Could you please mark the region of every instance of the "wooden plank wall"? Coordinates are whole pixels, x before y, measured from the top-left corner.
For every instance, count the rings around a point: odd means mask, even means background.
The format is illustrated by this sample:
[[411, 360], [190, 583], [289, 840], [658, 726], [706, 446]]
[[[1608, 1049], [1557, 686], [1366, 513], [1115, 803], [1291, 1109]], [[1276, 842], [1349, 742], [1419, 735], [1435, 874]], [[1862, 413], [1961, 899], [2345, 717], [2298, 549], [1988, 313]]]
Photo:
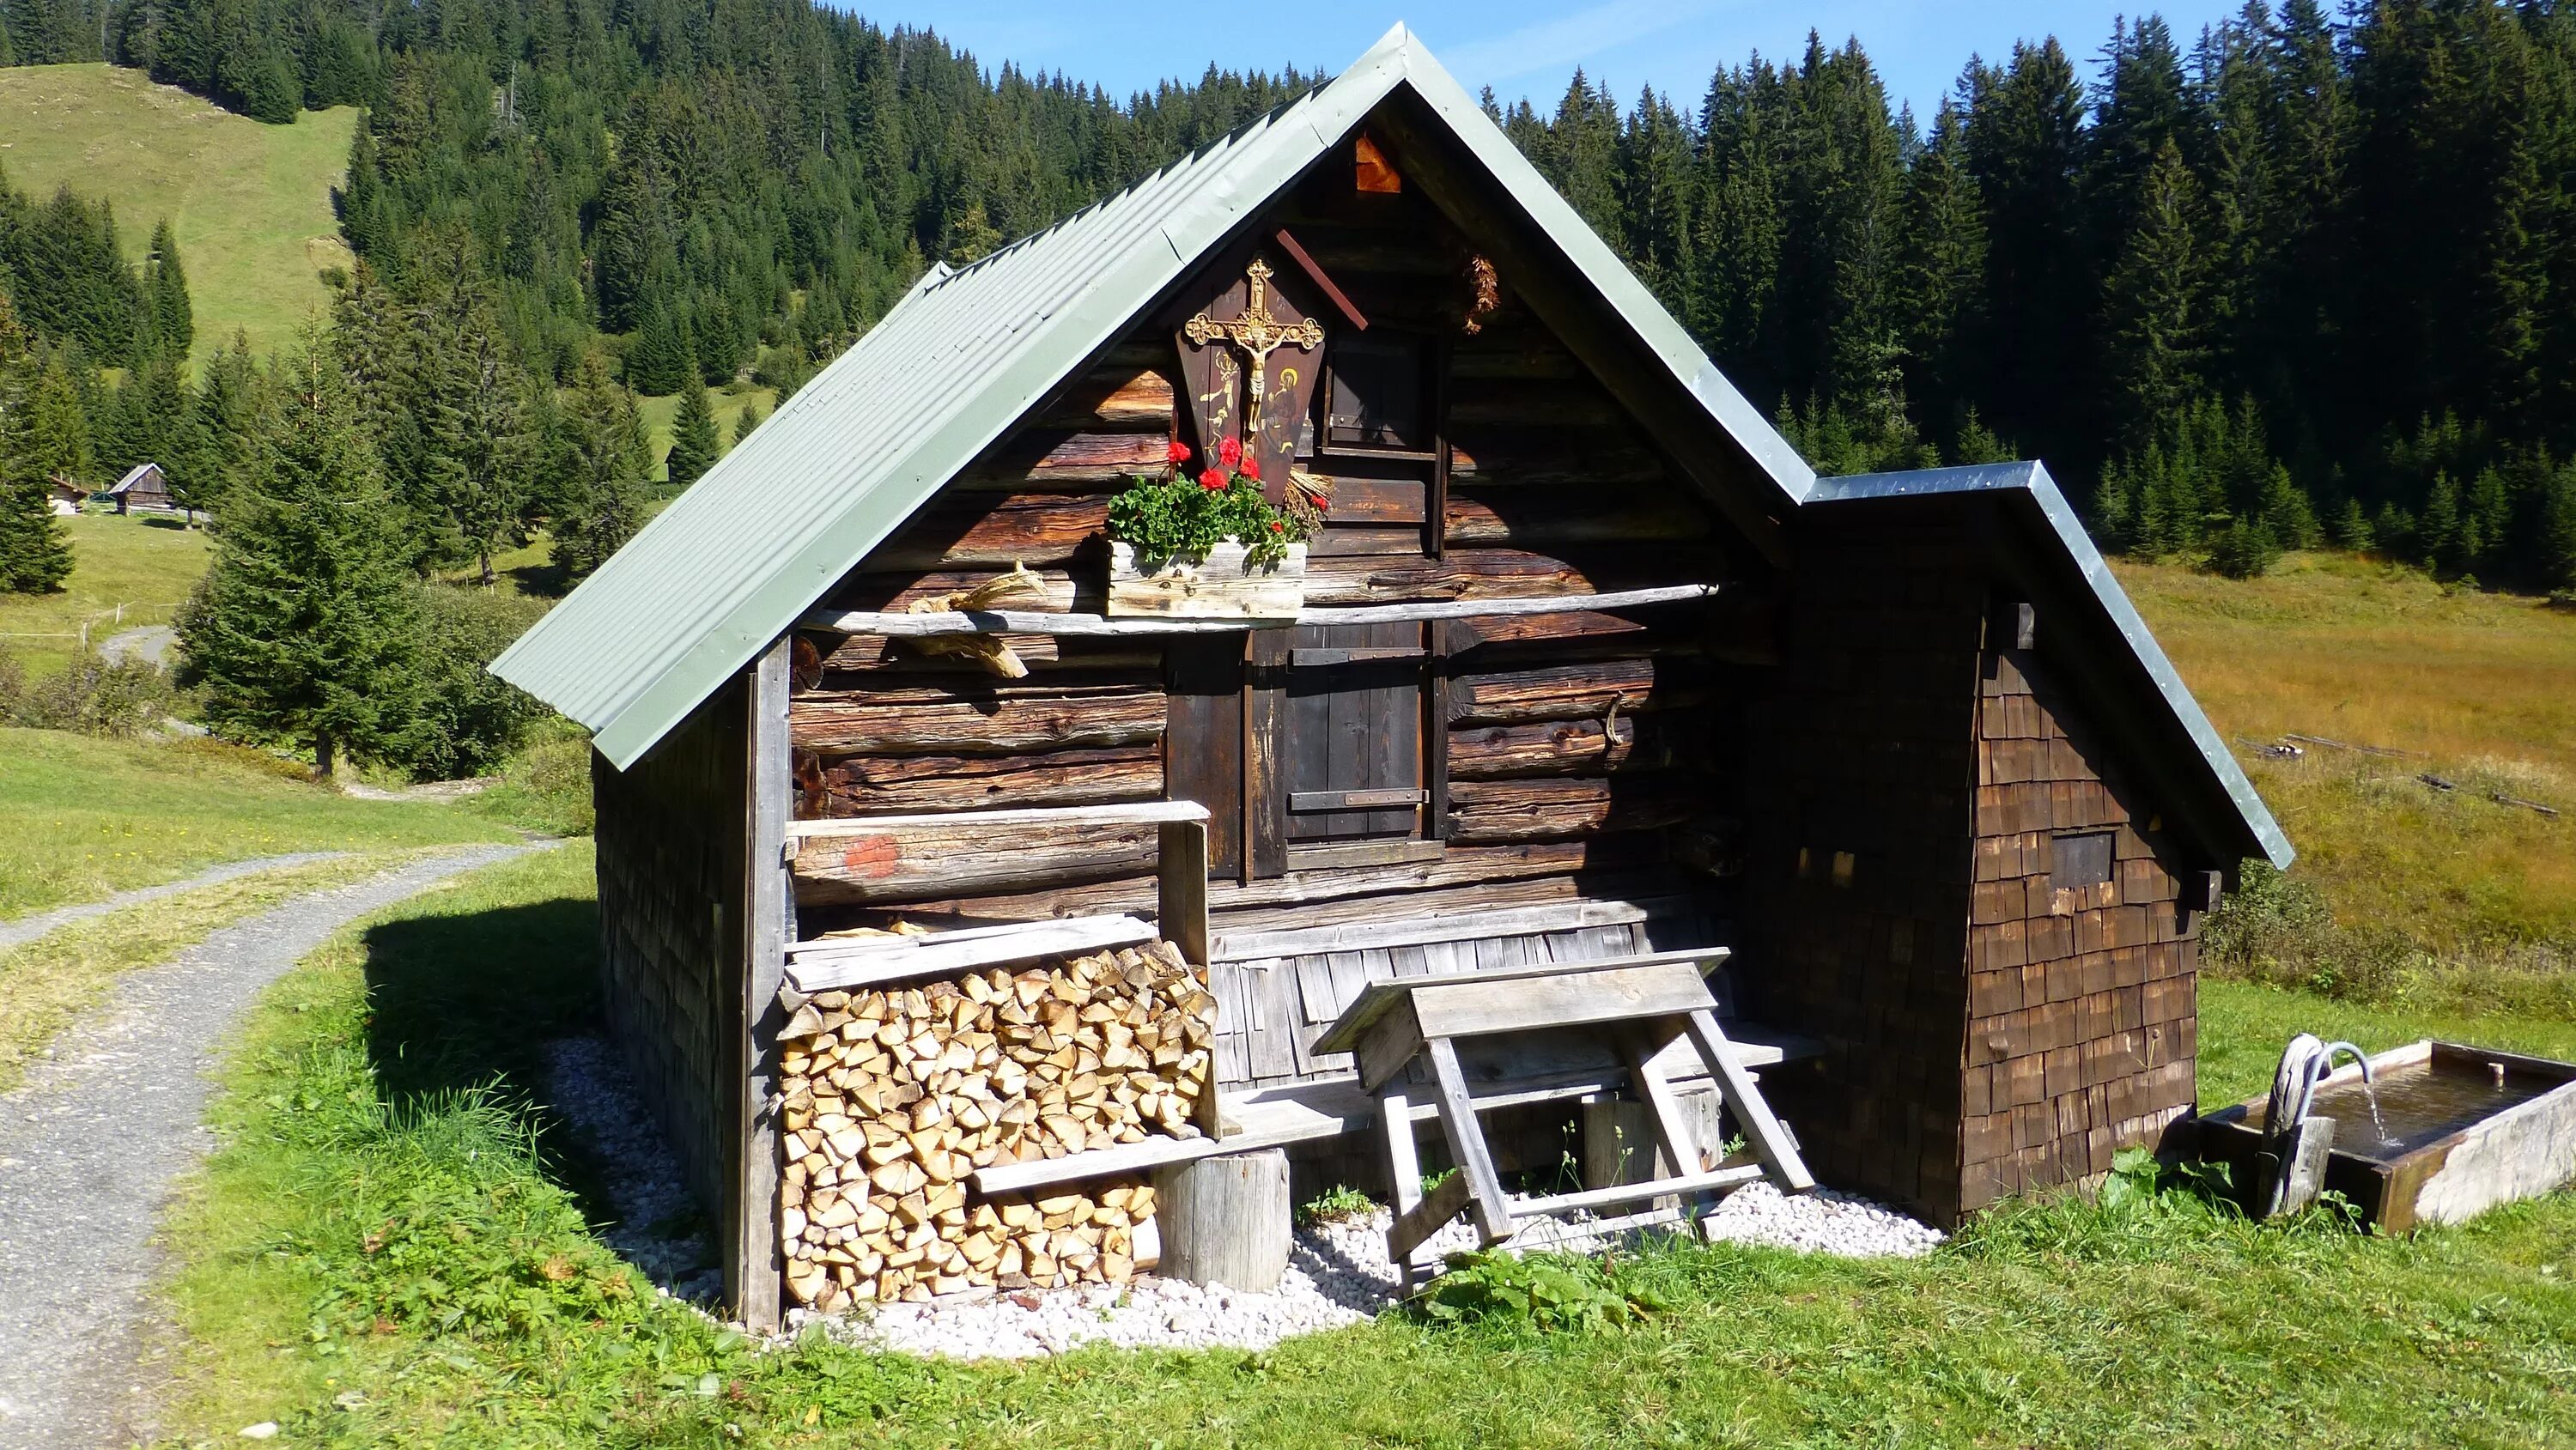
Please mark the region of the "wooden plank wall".
[[[1194, 798], [1211, 806], [1212, 912], [1217, 933], [1591, 899], [1663, 899], [1701, 891], [1719, 913], [1740, 853], [1741, 706], [1775, 650], [1761, 611], [1667, 608], [1452, 623], [1436, 632], [1440, 684], [1425, 721], [1448, 765], [1432, 786], [1448, 847], [1434, 859], [1276, 872], [1284, 843], [1254, 844], [1260, 879], [1242, 881], [1244, 705], [1264, 731], [1266, 662], [1248, 692], [1240, 639], [1177, 642], [1012, 638], [1028, 677], [999, 680], [969, 661], [883, 640], [807, 636], [789, 706], [800, 817]], [[1436, 458], [1301, 454], [1301, 465], [1333, 479], [1332, 522], [1310, 547], [1308, 601], [1328, 605], [1573, 593], [1721, 579], [1763, 588], [1752, 554], [1655, 454], [1604, 387], [1502, 287], [1496, 307], [1465, 326], [1476, 292], [1468, 244], [1416, 193], [1358, 197], [1331, 166], [1255, 231], [1286, 225], [1383, 335], [1410, 328], [1445, 353], [1447, 473]], [[1043, 575], [1052, 607], [1098, 609], [1105, 578], [1106, 506], [1132, 473], [1156, 471], [1176, 434], [1171, 331], [1155, 318], [1027, 418], [826, 596], [841, 609], [897, 608], [1023, 564]], [[880, 918], [1025, 919], [1151, 906], [1150, 831], [1042, 841], [961, 831], [927, 839], [810, 851], [797, 862], [798, 906], [809, 931]], [[1299, 1025], [1263, 1049], [1297, 1064], [1313, 1008], [1300, 1000], [1278, 1014]], [[1237, 1082], [1276, 1078], [1251, 1066], [1248, 1044]]]
[[1767, 1076], [1766, 1096], [1797, 1134], [1808, 1163], [1822, 1181], [1902, 1202], [1945, 1221], [1958, 1213], [1960, 1044], [1967, 1017], [1965, 970], [1977, 671], [1985, 590], [1980, 565], [1965, 533], [1924, 527], [1860, 532], [1806, 522], [1799, 538], [1787, 663], [1755, 716], [1749, 818], [1754, 824], [1744, 918], [1748, 947], [1734, 978], [1746, 1017], [1822, 1040], [1827, 1051], [1813, 1068]]
[[[2115, 1150], [2151, 1144], [2195, 1103], [2197, 913], [2183, 908], [2179, 860], [2140, 792], [2121, 777], [2033, 652], [2005, 647], [1984, 656], [1978, 705], [1975, 877], [1969, 949], [1969, 1019], [1961, 1081], [1963, 1210], [2027, 1189], [2081, 1181], [2108, 1172]], [[2106, 831], [2115, 839], [2111, 880], [2086, 891], [2052, 885], [2053, 847], [2060, 833]]]
[[733, 1036], [742, 1026], [741, 922], [746, 778], [743, 688], [738, 681], [721, 691], [645, 758], [621, 773], [594, 754], [596, 868], [602, 931], [603, 999], [609, 1022], [642, 1094], [668, 1133], [693, 1194], [714, 1215], [735, 1200], [743, 1146]]

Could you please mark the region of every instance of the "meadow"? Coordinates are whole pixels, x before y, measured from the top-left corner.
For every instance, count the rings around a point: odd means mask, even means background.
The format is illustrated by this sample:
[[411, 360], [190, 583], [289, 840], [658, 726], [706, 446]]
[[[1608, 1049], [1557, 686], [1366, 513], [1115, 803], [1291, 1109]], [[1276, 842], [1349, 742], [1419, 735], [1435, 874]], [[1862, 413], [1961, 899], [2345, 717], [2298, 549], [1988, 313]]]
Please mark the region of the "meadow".
[[[546, 1038], [589, 1029], [594, 911], [586, 846], [493, 868], [344, 935], [275, 987], [243, 1035], [213, 1119], [224, 1143], [172, 1226], [183, 1257], [171, 1298], [191, 1341], [172, 1391], [171, 1443], [205, 1443], [272, 1420], [286, 1443], [491, 1446], [827, 1445], [1266, 1446], [2206, 1445], [2517, 1446], [2576, 1440], [2576, 1198], [2562, 1194], [2400, 1240], [2356, 1235], [2324, 1215], [2256, 1227], [2148, 1171], [2096, 1204], [2061, 1200], [1999, 1211], [1922, 1261], [1843, 1261], [1757, 1248], [1671, 1244], [1620, 1258], [1602, 1277], [1648, 1309], [1631, 1327], [1579, 1334], [1501, 1320], [1442, 1327], [1404, 1313], [1257, 1353], [1082, 1352], [1026, 1365], [927, 1363], [806, 1337], [765, 1348], [659, 1296], [598, 1240], [592, 1169], [551, 1116], [537, 1051]], [[2219, 982], [2205, 999], [2203, 1098], [2224, 1101], [2262, 1081], [2286, 1024], [2319, 1020], [2313, 997]], [[2332, 1023], [2374, 1048], [2455, 1026], [2562, 1054], [2576, 1050], [2571, 1023], [2446, 1023], [2399, 1011], [2342, 1005]]]
[[175, 519], [86, 513], [63, 521], [72, 541], [75, 568], [61, 590], [38, 595], [0, 592], [0, 646], [34, 673], [51, 673], [65, 666], [86, 639], [93, 647], [124, 627], [169, 623], [176, 609], [189, 597], [209, 563], [211, 544], [204, 530], [183, 528]]
[[153, 83], [142, 71], [86, 63], [0, 69], [0, 165], [17, 189], [45, 198], [61, 186], [114, 203], [124, 248], [139, 261], [162, 217], [174, 225], [191, 286], [198, 360], [245, 332], [254, 351], [264, 356], [285, 344], [306, 318], [329, 302], [321, 272], [350, 266], [353, 257], [339, 233], [330, 193], [344, 173], [359, 112], [354, 106], [301, 114], [291, 126], [272, 126], [232, 113], [187, 92]]

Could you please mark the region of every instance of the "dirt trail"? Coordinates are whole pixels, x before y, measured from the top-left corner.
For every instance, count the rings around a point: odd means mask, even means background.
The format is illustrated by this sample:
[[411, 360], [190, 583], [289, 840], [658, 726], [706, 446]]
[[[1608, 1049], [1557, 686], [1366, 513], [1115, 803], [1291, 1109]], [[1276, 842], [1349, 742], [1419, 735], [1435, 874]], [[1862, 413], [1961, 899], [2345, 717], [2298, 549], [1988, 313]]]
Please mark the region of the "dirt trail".
[[73, 922], [98, 917], [135, 905], [267, 871], [320, 862], [346, 854], [341, 852], [288, 853], [225, 863], [183, 880], [123, 891], [97, 901], [74, 904], [0, 922], [0, 951], [6, 951]]
[[148, 1432], [158, 1378], [142, 1362], [154, 1318], [145, 1295], [159, 1264], [153, 1235], [172, 1184], [210, 1145], [200, 1121], [212, 1086], [207, 1074], [234, 1024], [258, 992], [345, 925], [465, 871], [541, 848], [487, 845], [439, 854], [348, 886], [299, 897], [257, 917], [217, 931], [167, 964], [136, 971], [120, 981], [108, 1008], [63, 1034], [51, 1059], [35, 1067], [23, 1088], [0, 1097], [0, 1450], [128, 1445]]

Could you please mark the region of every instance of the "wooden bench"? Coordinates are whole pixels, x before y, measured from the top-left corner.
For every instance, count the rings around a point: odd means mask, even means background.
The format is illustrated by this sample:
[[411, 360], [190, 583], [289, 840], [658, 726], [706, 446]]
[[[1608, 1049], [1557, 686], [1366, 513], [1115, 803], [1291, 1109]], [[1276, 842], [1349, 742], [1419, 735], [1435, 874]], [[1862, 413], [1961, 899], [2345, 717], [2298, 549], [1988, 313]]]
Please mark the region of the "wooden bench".
[[[1472, 1215], [1484, 1245], [1507, 1242], [1529, 1221], [1662, 1199], [1672, 1203], [1605, 1219], [1599, 1228], [1618, 1229], [1678, 1221], [1707, 1196], [1766, 1176], [1786, 1193], [1808, 1192], [1814, 1185], [1793, 1140], [1763, 1100], [1742, 1052], [1721, 1027], [1702, 968], [1724, 961], [1724, 949], [1697, 949], [1519, 969], [1405, 978], [1371, 985], [1317, 1042], [1317, 1050], [1355, 1053], [1361, 1089], [1376, 1096], [1398, 1216], [1389, 1234], [1390, 1253], [1408, 1288], [1421, 1270], [1418, 1247], [1462, 1211]], [[1503, 1190], [1477, 1114], [1513, 1102], [1529, 1101], [1533, 1084], [1509, 1079], [1471, 1086], [1460, 1057], [1461, 1040], [1605, 1028], [1623, 1044], [1629, 1083], [1649, 1108], [1661, 1147], [1678, 1170], [1671, 1175], [1566, 1194], [1517, 1199]], [[1683, 1043], [1699, 1058], [1745, 1132], [1758, 1164], [1700, 1168], [1695, 1135], [1660, 1059]], [[1430, 1066], [1432, 1106], [1459, 1170], [1427, 1196], [1422, 1193], [1414, 1130], [1418, 1090], [1407, 1077], [1417, 1057]]]

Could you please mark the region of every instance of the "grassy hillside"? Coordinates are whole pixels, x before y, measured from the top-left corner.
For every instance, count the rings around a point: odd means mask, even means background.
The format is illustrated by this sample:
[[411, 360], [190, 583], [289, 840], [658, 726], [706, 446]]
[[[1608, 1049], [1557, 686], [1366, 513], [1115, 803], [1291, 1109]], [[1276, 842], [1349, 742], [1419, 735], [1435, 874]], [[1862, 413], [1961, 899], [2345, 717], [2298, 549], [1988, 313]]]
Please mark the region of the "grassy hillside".
[[75, 569], [63, 590], [39, 596], [0, 592], [0, 645], [39, 675], [61, 669], [77, 648], [79, 630], [88, 624], [93, 644], [119, 629], [118, 606], [123, 605], [123, 626], [168, 623], [176, 606], [186, 600], [207, 567], [210, 547], [204, 531], [182, 529], [174, 521], [92, 514], [66, 520], [74, 547]]
[[[720, 439], [729, 447], [739, 416], [745, 408], [756, 400], [765, 416], [775, 411], [775, 389], [756, 387], [737, 392], [729, 388], [712, 392], [709, 401], [719, 429]], [[672, 439], [673, 425], [680, 399], [678, 395], [639, 398], [641, 414], [648, 430], [652, 451], [658, 465], [667, 455]]]
[[[2551, 939], [2576, 950], [2576, 616], [2529, 598], [2447, 591], [2418, 572], [2340, 556], [2295, 555], [2267, 579], [2240, 583], [2175, 566], [2120, 565], [2119, 574], [2216, 725], [2231, 741], [2302, 854], [2298, 872], [2317, 881], [2344, 922], [2398, 928], [2436, 948]], [[2273, 741], [2287, 731], [2410, 752], [2396, 757], [2313, 748], [2298, 762], [2255, 758], [2242, 740]], [[2555, 820], [2489, 799], [2494, 791], [2557, 806], [2565, 813]], [[2429, 771], [2460, 787], [2444, 793], [2417, 779]]]
[[342, 177], [358, 114], [354, 107], [301, 115], [293, 126], [271, 126], [235, 115], [178, 89], [154, 84], [140, 71], [93, 64], [0, 68], [0, 165], [18, 188], [44, 197], [62, 185], [115, 203], [122, 240], [139, 257], [159, 217], [172, 220], [183, 252], [194, 303], [198, 356], [227, 342], [238, 327], [263, 354], [281, 344], [308, 313], [328, 299], [318, 272], [350, 262], [332, 210], [329, 190]]
[[292, 766], [274, 766], [256, 754], [205, 742], [174, 746], [100, 739], [48, 731], [0, 729], [0, 918], [182, 877], [216, 863], [285, 852], [397, 848], [442, 843], [516, 839], [514, 831], [478, 814], [436, 803], [365, 801], [292, 778]]

